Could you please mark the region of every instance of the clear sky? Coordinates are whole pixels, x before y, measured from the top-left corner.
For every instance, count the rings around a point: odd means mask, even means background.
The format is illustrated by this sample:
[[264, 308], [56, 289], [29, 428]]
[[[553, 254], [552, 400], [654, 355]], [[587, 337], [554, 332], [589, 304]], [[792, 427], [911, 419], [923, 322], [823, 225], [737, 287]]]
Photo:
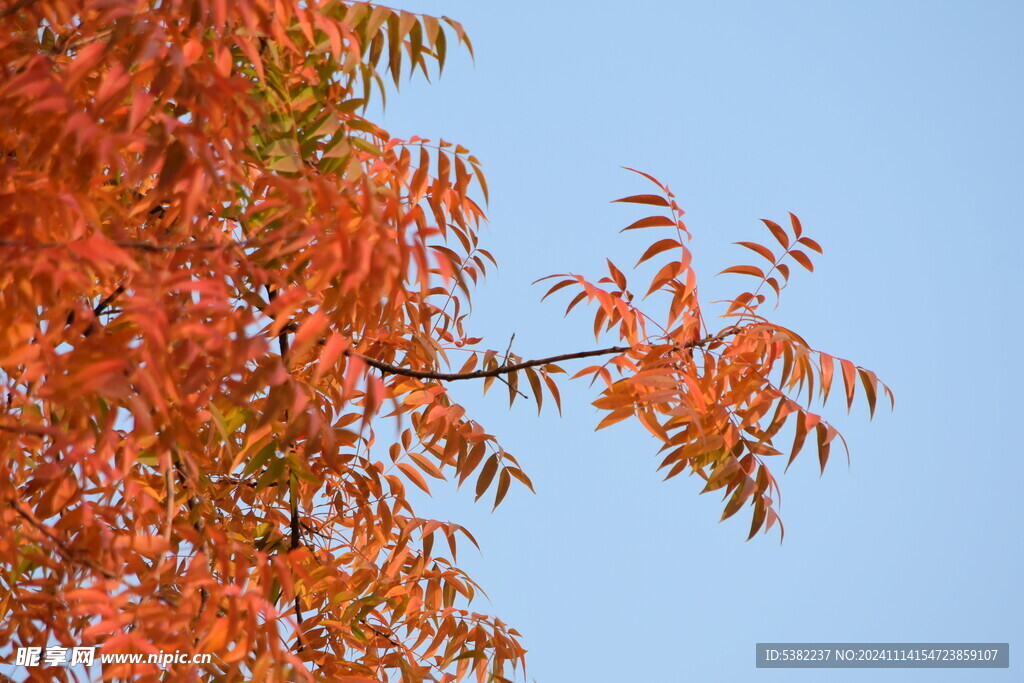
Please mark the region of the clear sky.
[[[848, 418], [838, 402], [826, 410], [851, 444], [852, 466], [836, 456], [822, 478], [809, 452], [781, 479], [785, 543], [775, 533], [744, 543], [748, 512], [719, 525], [720, 502], [687, 476], [661, 483], [653, 439], [629, 422], [594, 433], [599, 416], [585, 382], [564, 389], [564, 417], [548, 411], [539, 419], [528, 401], [508, 411], [503, 391], [481, 400], [478, 386], [459, 386], [457, 395], [522, 463], [535, 482], [537, 495], [515, 486], [498, 512], [443, 488], [418, 512], [465, 523], [484, 547], [459, 557], [489, 593], [478, 605], [521, 629], [529, 651], [529, 679], [544, 683], [645, 681], [1018, 681], [1024, 632], [1020, 493], [1024, 458], [1019, 451], [1022, 323], [1011, 299], [1021, 284], [1024, 115], [1022, 88], [1024, 5], [1018, 2], [439, 2], [395, 2], [402, 7], [463, 20], [475, 44], [476, 60], [454, 50], [441, 82], [407, 84], [390, 102], [384, 125], [396, 136], [442, 137], [469, 146], [486, 166], [492, 197], [486, 243], [502, 265], [477, 292], [473, 327], [501, 350], [515, 331], [515, 351], [527, 357], [594, 348], [589, 313], [563, 319], [564, 299], [541, 303], [536, 277], [569, 270], [599, 277], [606, 256], [631, 266], [651, 236], [617, 232], [642, 214], [608, 200], [649, 189], [619, 165], [639, 167], [670, 183], [687, 211], [697, 266], [708, 300], [735, 294], [740, 278], [713, 274], [746, 258], [734, 241], [766, 238], [758, 218], [783, 219], [792, 210], [825, 249], [815, 273], [797, 272], [776, 318], [799, 331], [811, 344], [875, 370], [897, 392], [896, 412], [881, 411], [870, 423], [863, 404]], [[1011, 642], [1011, 670], [767, 671], [753, 668], [757, 641]]]

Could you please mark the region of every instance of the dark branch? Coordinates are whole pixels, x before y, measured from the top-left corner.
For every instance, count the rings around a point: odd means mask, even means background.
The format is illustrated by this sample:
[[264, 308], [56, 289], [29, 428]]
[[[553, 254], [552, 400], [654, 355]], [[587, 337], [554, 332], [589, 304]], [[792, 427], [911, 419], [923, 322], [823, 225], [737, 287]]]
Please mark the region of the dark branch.
[[39, 0], [18, 0], [11, 5], [0, 12], [0, 20], [17, 13], [21, 10], [34, 4]]
[[11, 505], [17, 513], [48, 540], [66, 560], [83, 563], [91, 569], [108, 579], [115, 580], [119, 578], [116, 574], [101, 566], [90, 557], [86, 555], [74, 552], [45, 524], [38, 520], [35, 515], [16, 500], [12, 500]]
[[[628, 352], [632, 347], [615, 346], [602, 349], [562, 354], [546, 358], [531, 360], [509, 365], [504, 365], [488, 370], [479, 370], [463, 373], [452, 373], [424, 370], [418, 370], [397, 366], [377, 360], [350, 350], [345, 352], [347, 356], [360, 358], [365, 363], [383, 372], [422, 379], [432, 379], [446, 381], [468, 380], [499, 376], [517, 372], [524, 369], [570, 360]], [[732, 327], [717, 334], [708, 336], [685, 344], [683, 348], [702, 347], [737, 333], [740, 328]]]
[[49, 436], [53, 436], [58, 432], [54, 428], [42, 426], [28, 425], [12, 425], [0, 424], [0, 431], [20, 434], [24, 434], [42, 437]]
[[[162, 244], [142, 241], [122, 240], [112, 240], [112, 244], [122, 248], [139, 250], [144, 252], [157, 253], [175, 252], [191, 250], [204, 251], [211, 251], [236, 247], [247, 248], [261, 244], [257, 241], [228, 241], [223, 243], [205, 242], [192, 242], [180, 244]], [[70, 243], [48, 242], [42, 242], [30, 243], [18, 240], [0, 239], [0, 247], [14, 247], [29, 249], [68, 247]]]
[[[97, 318], [108, 308], [113, 301], [125, 291], [125, 286], [123, 282], [109, 295], [102, 300], [93, 310], [94, 317]], [[94, 330], [94, 326], [91, 322], [83, 332], [83, 336], [90, 336]], [[69, 315], [69, 324], [73, 316], [73, 310]]]
[[527, 361], [511, 365], [503, 365], [490, 370], [480, 370], [464, 373], [449, 373], [409, 369], [382, 362], [353, 351], [346, 351], [345, 355], [359, 358], [368, 365], [387, 373], [423, 379], [432, 379], [450, 381], [476, 379], [490, 377], [496, 377], [528, 368], [562, 361], [625, 352], [632, 347], [608, 347], [610, 348], [564, 354], [547, 358]]
[[[290, 489], [290, 516], [289, 520], [290, 530], [290, 550], [295, 550], [303, 545], [301, 537], [298, 504], [295, 489]], [[301, 602], [301, 598], [297, 587], [295, 587], [294, 606], [298, 627], [296, 631], [296, 635], [297, 653], [301, 653], [305, 648], [305, 644], [303, 639], [302, 626], [304, 619]]]

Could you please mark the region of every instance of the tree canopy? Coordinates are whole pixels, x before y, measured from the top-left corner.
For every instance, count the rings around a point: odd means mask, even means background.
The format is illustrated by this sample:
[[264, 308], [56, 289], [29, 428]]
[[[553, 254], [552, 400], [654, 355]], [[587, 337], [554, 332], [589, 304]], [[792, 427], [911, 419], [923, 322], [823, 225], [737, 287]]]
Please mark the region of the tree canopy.
[[[603, 417], [596, 428], [635, 419], [652, 434], [667, 478], [689, 472], [723, 495], [723, 518], [750, 509], [750, 537], [781, 524], [773, 506], [778, 486], [768, 464], [790, 462], [810, 443], [823, 469], [839, 433], [811, 407], [836, 386], [848, 408], [859, 392], [872, 410], [888, 389], [871, 371], [827, 354], [768, 318], [795, 266], [810, 270], [819, 247], [794, 215], [765, 223], [764, 242], [739, 242], [753, 261], [723, 271], [745, 277], [737, 297], [718, 305], [701, 300], [682, 209], [668, 185], [644, 173], [651, 192], [615, 200], [645, 210], [624, 229], [651, 231], [633, 278], [611, 261], [597, 278], [553, 274], [547, 294], [569, 295], [566, 311], [589, 306], [599, 349], [553, 349], [549, 358], [523, 359], [509, 348], [488, 348], [473, 332], [467, 304], [474, 286], [496, 262], [478, 235], [489, 190], [479, 161], [464, 146], [444, 140], [394, 137], [366, 117], [370, 100], [392, 96], [404, 76], [439, 76], [451, 47], [473, 48], [460, 23], [366, 3], [277, 0], [16, 0], [0, 11], [0, 237], [0, 646], [97, 645], [105, 652], [214, 653], [212, 664], [173, 666], [177, 676], [206, 680], [505, 681], [526, 663], [520, 633], [499, 619], [469, 609], [478, 587], [456, 564], [458, 548], [476, 541], [461, 525], [416, 516], [406, 491], [451, 479], [498, 506], [513, 484], [532, 486], [518, 460], [447, 391], [455, 381], [501, 382], [511, 402], [529, 393], [539, 409], [560, 408], [559, 383], [575, 377], [592, 382]], [[121, 664], [104, 668], [107, 678], [160, 678], [155, 665]], [[36, 669], [32, 675], [67, 679], [69, 669]]]

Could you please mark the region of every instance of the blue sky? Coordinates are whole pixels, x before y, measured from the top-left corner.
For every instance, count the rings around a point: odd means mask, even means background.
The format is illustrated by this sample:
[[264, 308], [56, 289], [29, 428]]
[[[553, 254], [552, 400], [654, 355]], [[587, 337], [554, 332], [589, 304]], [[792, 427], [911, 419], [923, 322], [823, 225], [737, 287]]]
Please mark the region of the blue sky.
[[461, 563], [489, 592], [478, 606], [521, 629], [529, 651], [529, 680], [554, 681], [941, 681], [1020, 680], [1019, 664], [1008, 670], [766, 671], [753, 668], [756, 641], [1011, 642], [1011, 663], [1024, 634], [1019, 490], [1024, 470], [1018, 444], [1022, 324], [1010, 301], [1021, 281], [1024, 101], [1022, 87], [1024, 5], [1012, 2], [560, 2], [480, 3], [407, 1], [402, 8], [452, 16], [466, 24], [477, 58], [454, 52], [439, 83], [410, 82], [392, 99], [382, 123], [396, 136], [441, 137], [467, 145], [485, 164], [492, 198], [484, 241], [502, 266], [476, 292], [473, 328], [500, 350], [515, 332], [515, 351], [527, 358], [595, 347], [587, 314], [563, 319], [564, 300], [542, 302], [535, 278], [567, 270], [599, 277], [606, 256], [625, 267], [635, 262], [650, 235], [617, 232], [640, 214], [608, 200], [649, 189], [620, 165], [642, 168], [670, 184], [686, 210], [706, 301], [736, 294], [739, 277], [713, 274], [746, 258], [733, 241], [766, 238], [758, 218], [783, 219], [792, 210], [825, 249], [814, 274], [798, 272], [775, 315], [818, 347], [871, 368], [896, 391], [897, 407], [870, 420], [862, 404], [848, 418], [838, 402], [826, 411], [851, 444], [852, 466], [837, 456], [821, 478], [813, 454], [805, 454], [781, 480], [785, 543], [774, 534], [745, 543], [746, 513], [719, 525], [720, 502], [687, 477], [661, 482], [655, 444], [642, 428], [626, 423], [594, 433], [600, 417], [586, 383], [564, 387], [564, 417], [548, 411], [539, 418], [527, 401], [509, 411], [502, 391], [483, 399], [478, 386], [458, 386], [457, 395], [521, 462], [536, 484], [537, 496], [516, 487], [498, 510], [442, 487], [418, 512], [468, 525], [484, 549], [460, 555]]

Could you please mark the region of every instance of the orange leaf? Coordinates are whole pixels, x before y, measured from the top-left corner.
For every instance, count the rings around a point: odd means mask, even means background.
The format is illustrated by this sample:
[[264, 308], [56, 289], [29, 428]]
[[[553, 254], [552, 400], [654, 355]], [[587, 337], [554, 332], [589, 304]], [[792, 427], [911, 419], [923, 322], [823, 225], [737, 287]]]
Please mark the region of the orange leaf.
[[630, 408], [619, 408], [607, 415], [599, 424], [595, 429], [595, 431], [602, 429], [621, 421], [633, 415], [633, 410]]
[[408, 451], [408, 456], [414, 461], [417, 466], [428, 474], [435, 478], [444, 480], [445, 478], [443, 474], [436, 465], [422, 455]]
[[528, 487], [531, 492], [535, 493], [532, 482], [528, 476], [518, 468], [513, 467], [509, 467], [504, 470], [511, 473], [510, 474], [526, 486]]
[[682, 247], [682, 244], [677, 240], [673, 238], [667, 238], [658, 241], [651, 245], [643, 254], [634, 267], [638, 266], [654, 256], [670, 249]]
[[735, 514], [755, 491], [757, 488], [755, 480], [748, 476], [744, 478], [740, 486], [736, 488], [731, 497], [724, 510], [720, 521], [723, 521]]
[[412, 465], [408, 463], [398, 463], [397, 466], [410, 480], [426, 493], [430, 494], [429, 488], [421, 473]]
[[861, 380], [869, 406], [870, 418], [873, 418], [877, 400], [877, 386], [878, 380], [874, 373], [868, 370], [862, 369], [858, 369]]
[[509, 489], [511, 478], [508, 468], [504, 468], [500, 473], [496, 493], [493, 509], [497, 508], [503, 500]]
[[140, 554], [148, 556], [156, 556], [168, 550], [169, 546], [167, 539], [159, 535], [141, 534], [118, 535], [113, 541], [113, 547], [119, 549], [131, 550]]
[[314, 372], [314, 383], [319, 382], [326, 372], [330, 370], [346, 348], [349, 346], [348, 340], [336, 332], [332, 331], [329, 335], [323, 349], [320, 354], [318, 363]]
[[845, 385], [848, 410], [852, 409], [852, 405], [855, 391], [856, 373], [856, 368], [852, 362], [844, 359], [840, 359], [843, 375]]
[[774, 263], [776, 259], [774, 253], [766, 247], [757, 243], [745, 241], [733, 243], [738, 245], [743, 246], [757, 253], [767, 260], [771, 263]]
[[560, 417], [561, 415], [560, 393], [556, 383], [546, 372], [543, 376], [545, 382], [556, 404]]
[[681, 263], [673, 261], [668, 263], [660, 269], [656, 276], [653, 278], [651, 286], [645, 295], [645, 297], [649, 295], [673, 279], [681, 272], [683, 267]]
[[556, 292], [561, 289], [571, 285], [577, 282], [576, 280], [572, 279], [567, 279], [557, 283], [548, 290], [544, 295], [541, 300], [542, 301], [552, 294]]
[[467, 457], [464, 463], [460, 464], [459, 469], [459, 484], [460, 486], [476, 468], [482, 460], [486, 452], [486, 448], [485, 443], [481, 442], [476, 444], [470, 449]]
[[833, 361], [832, 357], [827, 354], [819, 353], [819, 360], [821, 368], [821, 384], [822, 398], [823, 402], [827, 401], [830, 391], [833, 379], [834, 369]]
[[478, 500], [486, 491], [492, 481], [498, 466], [498, 457], [496, 453], [491, 455], [483, 467], [479, 476], [476, 486], [476, 499]]

